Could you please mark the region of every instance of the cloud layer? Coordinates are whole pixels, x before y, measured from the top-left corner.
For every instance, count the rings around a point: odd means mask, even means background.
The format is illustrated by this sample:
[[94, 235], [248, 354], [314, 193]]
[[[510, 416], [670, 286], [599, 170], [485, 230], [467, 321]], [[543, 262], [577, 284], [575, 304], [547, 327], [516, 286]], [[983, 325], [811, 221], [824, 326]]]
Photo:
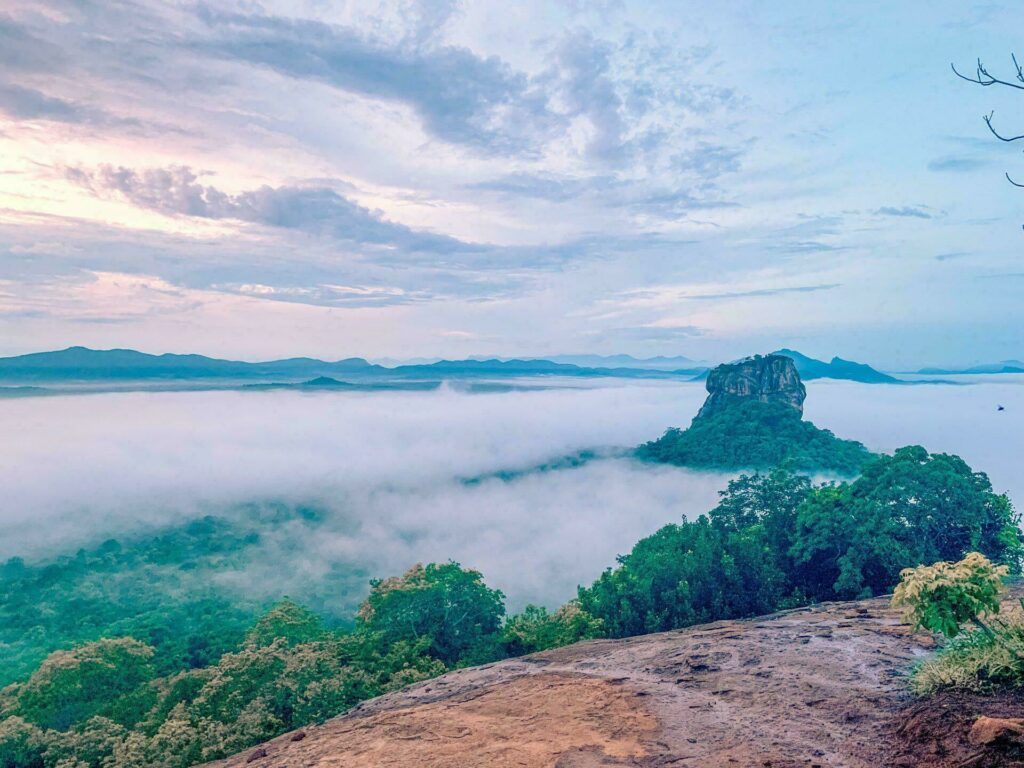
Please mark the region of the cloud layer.
[[[272, 500], [316, 504], [326, 515], [315, 533], [300, 524], [266, 532], [254, 569], [231, 583], [262, 595], [299, 594], [322, 589], [334, 566], [363, 568], [370, 575], [396, 574], [415, 561], [454, 559], [482, 570], [490, 583], [506, 591], [514, 608], [532, 600], [554, 605], [572, 596], [578, 583], [588, 583], [638, 540], [664, 524], [709, 510], [727, 479], [722, 475], [643, 465], [624, 459], [598, 460], [575, 469], [526, 474], [510, 480], [486, 476], [499, 470], [526, 469], [585, 448], [634, 445], [659, 435], [669, 425], [686, 425], [704, 398], [702, 385], [657, 382], [479, 395], [456, 392], [303, 395], [290, 392], [142, 393], [0, 400], [0, 428], [23, 439], [4, 442], [0, 457], [6, 480], [0, 508], [0, 557], [50, 552], [208, 514], [237, 514], [234, 504]], [[884, 451], [910, 443], [960, 454], [1019, 502], [1024, 496], [1014, 454], [1005, 450], [1024, 426], [1024, 380], [1017, 377], [974, 386], [893, 387], [817, 381], [810, 383], [806, 414], [818, 424]], [[482, 476], [484, 481], [466, 485], [461, 479]]]

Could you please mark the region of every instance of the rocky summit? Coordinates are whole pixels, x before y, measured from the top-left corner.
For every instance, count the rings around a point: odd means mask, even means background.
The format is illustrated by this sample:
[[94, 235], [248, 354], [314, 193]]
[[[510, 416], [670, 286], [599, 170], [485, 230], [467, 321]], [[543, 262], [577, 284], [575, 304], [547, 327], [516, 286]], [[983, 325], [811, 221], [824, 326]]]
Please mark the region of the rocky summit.
[[743, 401], [756, 401], [768, 403], [780, 403], [791, 407], [802, 415], [806, 391], [793, 360], [781, 355], [772, 354], [763, 356], [758, 355], [715, 367], [708, 375], [706, 386], [709, 395], [697, 416], [706, 416]]

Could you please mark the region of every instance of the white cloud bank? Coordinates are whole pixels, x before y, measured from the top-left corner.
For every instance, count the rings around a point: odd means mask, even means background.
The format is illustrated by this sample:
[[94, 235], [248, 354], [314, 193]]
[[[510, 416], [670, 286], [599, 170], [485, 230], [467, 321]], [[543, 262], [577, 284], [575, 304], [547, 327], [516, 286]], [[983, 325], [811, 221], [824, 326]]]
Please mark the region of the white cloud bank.
[[[0, 472], [4, 479], [0, 510], [0, 557], [38, 553], [220, 510], [236, 502], [266, 499], [318, 503], [328, 511], [324, 522], [296, 553], [293, 525], [270, 537], [249, 586], [284, 594], [327, 575], [332, 564], [359, 564], [374, 576], [397, 573], [416, 561], [453, 559], [482, 570], [489, 583], [506, 591], [513, 610], [532, 600], [554, 605], [572, 596], [578, 583], [588, 583], [638, 540], [666, 523], [710, 509], [726, 476], [642, 465], [623, 459], [600, 460], [579, 468], [466, 484], [459, 480], [505, 469], [524, 469], [587, 447], [633, 446], [691, 418], [705, 395], [701, 385], [646, 382], [483, 395], [444, 390], [427, 393], [300, 393], [287, 392], [140, 393], [0, 400], [0, 428], [8, 438], [0, 447]], [[1003, 378], [983, 385], [897, 387], [815, 382], [809, 386], [807, 417], [839, 434], [885, 450], [910, 443], [961, 454], [978, 470], [988, 471], [997, 489], [1024, 498], [1018, 471], [1024, 411], [1024, 381]]]

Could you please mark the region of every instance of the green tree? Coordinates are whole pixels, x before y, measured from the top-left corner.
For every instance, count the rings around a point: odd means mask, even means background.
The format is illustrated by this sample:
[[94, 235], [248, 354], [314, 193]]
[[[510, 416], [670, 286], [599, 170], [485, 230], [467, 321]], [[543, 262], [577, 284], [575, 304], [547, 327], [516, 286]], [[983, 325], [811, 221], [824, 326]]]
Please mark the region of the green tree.
[[45, 751], [44, 735], [39, 728], [17, 716], [0, 720], [0, 768], [43, 768], [43, 755]]
[[583, 609], [577, 601], [570, 601], [551, 614], [543, 606], [529, 605], [520, 614], [510, 617], [502, 632], [502, 641], [509, 656], [517, 656], [571, 644], [583, 640], [601, 637], [603, 633], [603, 622]]
[[371, 593], [357, 613], [360, 628], [377, 634], [386, 645], [400, 641], [417, 641], [426, 637], [428, 653], [448, 666], [453, 666], [470, 658], [482, 648], [496, 642], [504, 613], [503, 594], [486, 586], [479, 571], [463, 568], [455, 562], [442, 564], [416, 565], [401, 576], [371, 581]]
[[275, 640], [282, 639], [290, 646], [323, 638], [325, 634], [322, 620], [318, 615], [288, 598], [277, 603], [258, 620], [245, 636], [245, 644], [259, 647], [271, 645]]
[[923, 563], [958, 560], [968, 552], [978, 551], [1019, 573], [1022, 553], [1017, 516], [1006, 496], [995, 494], [986, 475], [974, 472], [958, 455], [930, 454], [919, 446], [909, 446], [870, 462], [856, 481], [818, 489], [799, 508], [791, 553], [797, 565], [796, 579], [810, 594], [821, 599], [853, 598], [886, 592], [897, 583], [900, 571]]
[[579, 589], [579, 603], [584, 610], [602, 620], [609, 635], [619, 637], [666, 630], [717, 619], [753, 615], [774, 610], [785, 590], [785, 575], [777, 566], [764, 529], [760, 525], [732, 530], [714, 526], [706, 515], [694, 521], [665, 526], [653, 535], [638, 542], [630, 553], [619, 558], [619, 567], [607, 570], [591, 587]]
[[794, 570], [789, 551], [792, 547], [798, 509], [812, 493], [812, 485], [809, 477], [778, 467], [768, 472], [742, 476], [729, 481], [727, 488], [721, 492], [719, 504], [708, 514], [714, 526], [725, 530], [736, 532], [760, 527], [776, 567], [787, 574]]
[[63, 730], [94, 715], [102, 715], [122, 725], [133, 725], [151, 705], [155, 695], [147, 684], [153, 679], [152, 648], [131, 638], [99, 640], [74, 649], [51, 653], [18, 691], [18, 710], [22, 717], [42, 727]]

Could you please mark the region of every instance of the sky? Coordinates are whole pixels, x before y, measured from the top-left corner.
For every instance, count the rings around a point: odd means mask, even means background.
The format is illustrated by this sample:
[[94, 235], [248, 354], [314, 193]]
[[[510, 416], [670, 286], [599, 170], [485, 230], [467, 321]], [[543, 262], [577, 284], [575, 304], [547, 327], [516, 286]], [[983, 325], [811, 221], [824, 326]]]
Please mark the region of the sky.
[[1018, 3], [910, 2], [473, 2], [127, 2], [0, 0], [0, 355], [74, 346], [202, 353], [247, 360], [307, 354], [323, 358], [624, 353], [720, 360], [787, 346], [823, 358], [836, 354], [892, 369], [1024, 358], [1024, 269], [1021, 260], [1024, 191], [1008, 184], [1005, 171], [1024, 179], [1023, 147], [996, 141], [980, 118], [989, 113], [1004, 134], [1024, 133], [1024, 91], [957, 80], [951, 62], [970, 74], [979, 56], [994, 74], [1010, 79], [1024, 13]]

